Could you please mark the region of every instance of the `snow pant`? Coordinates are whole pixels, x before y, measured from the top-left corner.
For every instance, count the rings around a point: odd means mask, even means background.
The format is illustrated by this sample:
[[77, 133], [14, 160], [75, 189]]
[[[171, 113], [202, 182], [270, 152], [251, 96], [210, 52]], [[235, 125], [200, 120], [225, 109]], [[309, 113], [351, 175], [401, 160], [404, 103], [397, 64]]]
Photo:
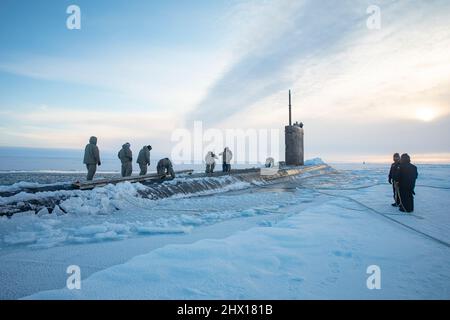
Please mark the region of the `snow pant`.
[[223, 163], [222, 168], [224, 173], [225, 172], [230, 172], [231, 170], [231, 164]]
[[87, 171], [88, 171], [87, 175], [87, 179], [88, 181], [92, 181], [94, 176], [96, 172], [97, 166], [96, 164], [86, 164]]
[[142, 176], [147, 174], [147, 169], [149, 167], [145, 164], [139, 164], [140, 170], [140, 171], [139, 175]]
[[393, 194], [394, 202], [398, 205], [400, 205], [399, 192], [399, 188], [400, 187], [396, 186], [396, 182], [394, 181], [392, 182]]
[[215, 167], [215, 163], [211, 163], [213, 164], [206, 164], [206, 171], [204, 172], [209, 173], [213, 173]]
[[132, 172], [132, 165], [131, 160], [130, 162], [126, 162], [122, 163], [121, 172], [122, 177], [126, 177], [131, 176]]
[[403, 208], [406, 212], [410, 212], [414, 211], [414, 191], [412, 190], [407, 189], [399, 188], [399, 194], [401, 202], [401, 204]]

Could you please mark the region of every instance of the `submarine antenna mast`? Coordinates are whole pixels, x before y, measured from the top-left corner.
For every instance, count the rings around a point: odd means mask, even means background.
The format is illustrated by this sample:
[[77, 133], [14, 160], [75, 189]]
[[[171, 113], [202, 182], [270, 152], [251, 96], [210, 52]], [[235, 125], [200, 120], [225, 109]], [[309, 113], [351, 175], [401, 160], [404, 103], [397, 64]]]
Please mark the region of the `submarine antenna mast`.
[[289, 90], [289, 126], [293, 125], [292, 124], [291, 108], [291, 90]]

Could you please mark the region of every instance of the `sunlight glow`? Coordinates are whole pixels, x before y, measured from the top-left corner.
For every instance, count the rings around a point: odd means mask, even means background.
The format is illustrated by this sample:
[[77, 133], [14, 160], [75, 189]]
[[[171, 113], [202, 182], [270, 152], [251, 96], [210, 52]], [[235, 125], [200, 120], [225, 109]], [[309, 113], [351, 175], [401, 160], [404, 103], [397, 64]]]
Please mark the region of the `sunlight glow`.
[[437, 117], [437, 113], [433, 109], [429, 108], [419, 108], [421, 109], [417, 109], [415, 115], [416, 119], [426, 122], [429, 122], [433, 120]]

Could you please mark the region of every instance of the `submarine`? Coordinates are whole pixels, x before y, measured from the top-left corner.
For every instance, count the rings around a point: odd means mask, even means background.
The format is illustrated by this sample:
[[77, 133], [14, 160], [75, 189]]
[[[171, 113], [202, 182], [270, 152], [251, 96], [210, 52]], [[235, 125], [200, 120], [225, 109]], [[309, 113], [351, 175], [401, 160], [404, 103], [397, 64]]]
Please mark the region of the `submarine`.
[[[269, 168], [261, 168], [233, 169], [229, 172], [200, 173], [193, 170], [187, 170], [175, 171], [176, 178], [170, 178], [153, 173], [142, 176], [135, 176], [120, 178], [99, 179], [91, 181], [78, 181], [57, 185], [26, 188], [14, 192], [0, 194], [3, 200], [0, 204], [0, 215], [10, 216], [16, 213], [27, 211], [38, 212], [45, 208], [51, 213], [55, 207], [68, 198], [80, 196], [79, 192], [87, 192], [94, 189], [122, 183], [141, 183], [146, 188], [139, 188], [138, 197], [155, 200], [180, 195], [194, 196], [210, 191], [218, 190], [234, 184], [243, 182], [250, 186], [258, 186], [279, 183], [292, 179], [300, 179], [305, 175], [315, 174], [319, 175], [328, 173], [334, 169], [323, 163], [304, 164], [304, 132], [303, 123], [292, 123], [291, 93], [289, 90], [289, 121], [285, 128], [285, 161], [279, 162], [277, 166]], [[21, 197], [14, 198], [20, 193], [26, 193], [28, 199], [24, 201]]]

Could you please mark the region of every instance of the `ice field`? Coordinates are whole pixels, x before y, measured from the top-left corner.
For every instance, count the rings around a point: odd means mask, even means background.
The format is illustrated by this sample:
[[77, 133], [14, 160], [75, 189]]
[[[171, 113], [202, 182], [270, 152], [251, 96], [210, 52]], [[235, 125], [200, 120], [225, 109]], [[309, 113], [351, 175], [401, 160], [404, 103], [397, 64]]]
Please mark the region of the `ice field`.
[[[311, 174], [272, 183], [234, 181], [232, 177], [202, 178], [213, 179], [224, 187], [208, 191], [153, 200], [139, 197], [144, 185], [125, 183], [98, 188], [91, 191], [59, 191], [65, 198], [53, 212], [24, 212], [0, 219], [0, 299], [55, 299], [227, 299], [450, 299], [450, 165], [420, 165], [416, 191], [416, 211], [411, 215], [403, 214], [391, 206], [392, 190], [387, 181], [387, 165], [372, 165], [340, 164], [317, 174]], [[15, 189], [15, 195], [0, 198], [0, 206], [12, 201], [29, 201], [44, 195], [18, 191], [27, 184], [18, 182], [0, 187], [2, 192]], [[82, 282], [80, 291], [66, 289], [68, 265], [78, 265], [81, 271]], [[367, 268], [375, 264], [381, 269], [381, 289], [369, 290], [366, 283], [368, 277]]]

